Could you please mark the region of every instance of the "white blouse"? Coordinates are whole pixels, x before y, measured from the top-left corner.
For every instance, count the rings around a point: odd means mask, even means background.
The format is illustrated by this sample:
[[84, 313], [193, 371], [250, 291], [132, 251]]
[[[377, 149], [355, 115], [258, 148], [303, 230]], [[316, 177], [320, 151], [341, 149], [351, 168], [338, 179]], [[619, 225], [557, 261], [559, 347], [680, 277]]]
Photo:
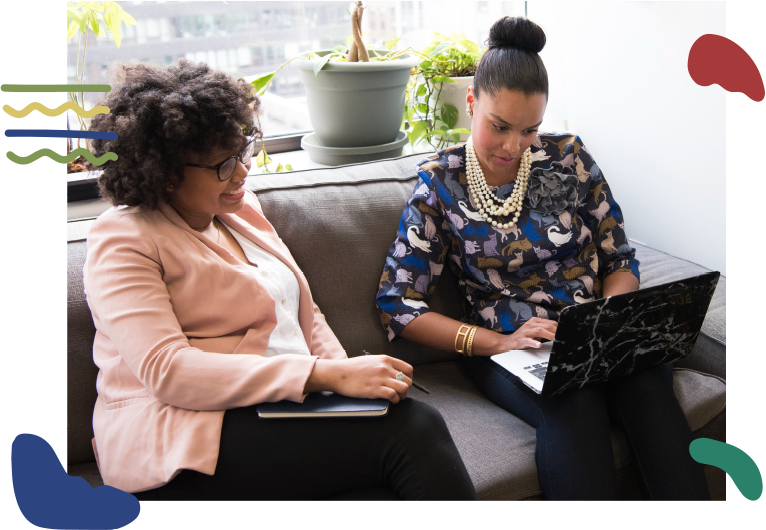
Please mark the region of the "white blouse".
[[268, 346], [264, 356], [270, 357], [287, 353], [311, 355], [300, 327], [298, 314], [300, 294], [300, 288], [297, 280], [291, 269], [278, 258], [253, 242], [228, 225], [223, 223], [241, 246], [248, 261], [258, 267], [250, 267], [251, 272], [256, 279], [268, 292], [275, 302], [277, 324], [270, 336]]

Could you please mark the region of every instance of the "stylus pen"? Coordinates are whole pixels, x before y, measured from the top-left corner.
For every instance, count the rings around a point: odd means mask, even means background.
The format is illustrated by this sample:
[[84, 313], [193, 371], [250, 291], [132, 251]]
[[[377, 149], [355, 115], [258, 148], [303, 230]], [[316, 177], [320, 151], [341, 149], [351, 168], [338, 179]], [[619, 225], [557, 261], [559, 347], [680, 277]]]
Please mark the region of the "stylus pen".
[[[419, 384], [413, 381], [415, 380], [413, 378], [412, 382], [412, 386], [424, 392], [425, 393], [430, 394], [430, 393], [426, 388]], [[371, 355], [370, 353], [365, 350], [361, 351], [366, 355]]]

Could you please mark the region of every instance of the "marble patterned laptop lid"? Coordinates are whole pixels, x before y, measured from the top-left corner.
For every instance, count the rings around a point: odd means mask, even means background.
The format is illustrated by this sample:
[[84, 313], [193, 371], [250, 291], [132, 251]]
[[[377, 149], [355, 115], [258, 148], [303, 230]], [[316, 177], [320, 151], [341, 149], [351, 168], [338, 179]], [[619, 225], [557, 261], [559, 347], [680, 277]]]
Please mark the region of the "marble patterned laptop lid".
[[660, 363], [676, 361], [690, 354], [694, 346], [721, 273], [711, 272], [702, 275], [620, 295], [568, 307], [562, 310], [541, 395], [550, 396], [591, 383], [611, 380]]

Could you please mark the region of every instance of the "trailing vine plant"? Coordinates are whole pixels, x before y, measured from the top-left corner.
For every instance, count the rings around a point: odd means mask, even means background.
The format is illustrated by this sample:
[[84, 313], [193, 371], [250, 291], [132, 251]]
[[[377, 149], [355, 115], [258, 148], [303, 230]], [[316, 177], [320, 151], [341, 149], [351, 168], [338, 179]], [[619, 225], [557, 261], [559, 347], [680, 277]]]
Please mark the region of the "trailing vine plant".
[[479, 61], [486, 48], [481, 49], [462, 32], [453, 32], [449, 38], [435, 31], [433, 41], [417, 54], [423, 59], [417, 67], [407, 88], [403, 121], [403, 127], [407, 132], [411, 145], [422, 142], [426, 142], [436, 149], [441, 149], [449, 145], [450, 141], [459, 142], [461, 134], [470, 134], [470, 129], [456, 127], [460, 111], [453, 105], [439, 102], [444, 83], [454, 83], [453, 77], [473, 76]]

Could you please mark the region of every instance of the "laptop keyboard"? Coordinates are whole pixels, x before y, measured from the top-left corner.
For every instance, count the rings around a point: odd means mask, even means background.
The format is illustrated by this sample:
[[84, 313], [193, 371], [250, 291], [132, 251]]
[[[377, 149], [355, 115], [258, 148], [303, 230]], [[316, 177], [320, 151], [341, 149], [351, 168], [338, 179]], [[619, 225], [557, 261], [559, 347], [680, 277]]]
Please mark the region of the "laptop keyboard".
[[544, 381], [547, 370], [548, 362], [543, 362], [525, 367], [523, 368], [528, 371], [528, 372], [542, 381]]

